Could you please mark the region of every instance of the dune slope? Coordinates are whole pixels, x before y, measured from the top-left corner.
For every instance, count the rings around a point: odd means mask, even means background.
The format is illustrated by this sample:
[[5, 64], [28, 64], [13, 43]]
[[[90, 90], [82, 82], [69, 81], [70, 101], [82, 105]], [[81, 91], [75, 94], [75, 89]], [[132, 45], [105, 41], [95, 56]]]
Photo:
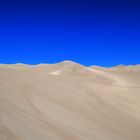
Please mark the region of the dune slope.
[[140, 65], [132, 66], [114, 67], [109, 69], [100, 67], [86, 67], [70, 61], [66, 61], [60, 63], [49, 65], [44, 64], [33, 66], [20, 64], [10, 65], [0, 65], [0, 140], [139, 140], [140, 138]]

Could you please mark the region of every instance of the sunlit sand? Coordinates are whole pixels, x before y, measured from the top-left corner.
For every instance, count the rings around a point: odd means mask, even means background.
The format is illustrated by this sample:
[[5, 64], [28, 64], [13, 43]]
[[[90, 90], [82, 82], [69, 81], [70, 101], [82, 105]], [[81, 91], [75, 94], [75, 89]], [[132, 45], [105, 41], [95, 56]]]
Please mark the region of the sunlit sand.
[[130, 66], [123, 66], [121, 65], [110, 68], [97, 67], [97, 66], [86, 67], [71, 61], [66, 61], [55, 64], [42, 64], [33, 66], [24, 64], [19, 64], [7, 65], [1, 64], [0, 67], [0, 140], [139, 140], [140, 138], [140, 65]]

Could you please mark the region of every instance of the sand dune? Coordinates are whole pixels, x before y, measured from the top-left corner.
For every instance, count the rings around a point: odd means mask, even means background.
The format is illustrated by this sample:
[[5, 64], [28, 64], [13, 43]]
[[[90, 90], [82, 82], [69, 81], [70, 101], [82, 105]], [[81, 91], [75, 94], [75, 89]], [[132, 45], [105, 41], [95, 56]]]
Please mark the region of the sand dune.
[[122, 66], [122, 65], [110, 68], [105, 68], [94, 66], [90, 67], [86, 67], [71, 61], [66, 61], [56, 64], [42, 64], [33, 66], [24, 64], [0, 65], [0, 140], [139, 140], [140, 138], [140, 65], [130, 66]]

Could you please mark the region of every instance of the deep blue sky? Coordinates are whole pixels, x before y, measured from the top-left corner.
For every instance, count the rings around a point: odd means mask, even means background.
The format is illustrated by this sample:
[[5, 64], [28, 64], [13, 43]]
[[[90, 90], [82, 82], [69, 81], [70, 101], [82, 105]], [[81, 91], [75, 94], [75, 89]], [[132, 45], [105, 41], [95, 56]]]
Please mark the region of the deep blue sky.
[[10, 1], [4, 0], [0, 2], [0, 63], [27, 63], [31, 64], [42, 63], [53, 63], [58, 62], [64, 60], [72, 60], [85, 65], [92, 65], [111, 66], [119, 64], [136, 64], [140, 63], [140, 1], [132, 0], [62, 0], [16, 0], [12, 0]]

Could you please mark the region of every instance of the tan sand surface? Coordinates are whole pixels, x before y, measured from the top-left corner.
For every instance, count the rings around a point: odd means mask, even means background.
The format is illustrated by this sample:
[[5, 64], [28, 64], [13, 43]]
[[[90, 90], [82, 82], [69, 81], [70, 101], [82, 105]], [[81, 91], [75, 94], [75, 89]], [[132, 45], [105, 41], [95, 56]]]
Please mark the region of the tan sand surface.
[[64, 61], [56, 64], [43, 64], [31, 66], [32, 65], [18, 64], [9, 65], [1, 64], [0, 67], [0, 140], [140, 140], [140, 65], [134, 65], [127, 66], [121, 65], [110, 68], [105, 68], [96, 66], [86, 67], [71, 61]]

